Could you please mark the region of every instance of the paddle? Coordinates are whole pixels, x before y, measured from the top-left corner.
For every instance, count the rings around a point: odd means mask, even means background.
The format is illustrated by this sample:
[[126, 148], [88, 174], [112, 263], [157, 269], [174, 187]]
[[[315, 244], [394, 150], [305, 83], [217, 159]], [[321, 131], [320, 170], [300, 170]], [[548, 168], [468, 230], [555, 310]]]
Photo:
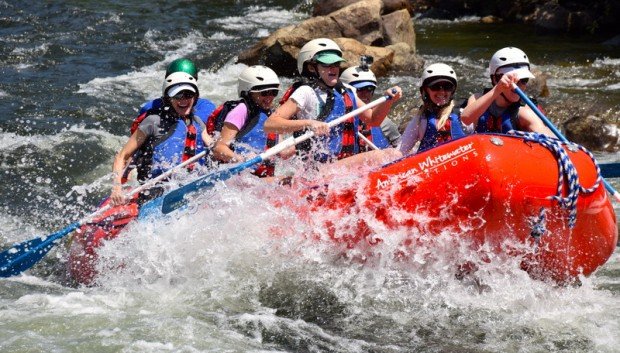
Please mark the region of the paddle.
[[[73, 223], [59, 231], [46, 236], [36, 238], [14, 245], [10, 248], [0, 253], [0, 277], [7, 277], [18, 274], [30, 268], [47, 254], [59, 241], [63, 237], [110, 209], [113, 205], [107, 205], [77, 222]], [[143, 184], [130, 191], [126, 196], [128, 198], [153, 186], [158, 182], [168, 177], [177, 170], [186, 166], [196, 161], [206, 155], [206, 150], [189, 159], [167, 171], [155, 178], [149, 180]]]
[[[514, 83], [511, 84], [514, 90], [520, 97], [534, 112], [544, 123], [561, 141], [565, 142], [569, 142], [557, 128], [553, 124], [538, 108], [520, 88]], [[603, 178], [603, 182], [606, 189], [619, 203], [620, 201], [620, 194]]]
[[361, 132], [357, 131], [359, 132], [357, 133], [359, 137], [360, 138], [374, 150], [379, 150], [379, 148]]
[[[203, 176], [196, 180], [170, 192], [143, 205], [140, 210], [139, 219], [153, 215], [167, 214], [185, 205], [188, 202], [183, 198], [190, 193], [205, 188], [210, 188], [214, 186], [216, 182], [226, 180], [242, 171], [251, 167], [276, 155], [284, 150], [308, 139], [314, 136], [314, 131], [308, 131], [302, 135], [297, 137], [292, 136], [257, 156], [249, 160], [239, 164], [231, 168], [219, 171]], [[330, 128], [339, 124], [354, 116], [385, 102], [392, 98], [386, 95], [350, 112], [328, 123]]]

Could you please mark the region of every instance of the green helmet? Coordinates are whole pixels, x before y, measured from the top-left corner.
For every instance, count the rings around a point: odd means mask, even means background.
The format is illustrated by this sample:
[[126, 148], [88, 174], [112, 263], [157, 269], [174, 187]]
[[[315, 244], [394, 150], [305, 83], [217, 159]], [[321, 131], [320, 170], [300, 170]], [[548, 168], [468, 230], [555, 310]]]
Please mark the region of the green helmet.
[[194, 77], [197, 81], [197, 75], [198, 71], [195, 65], [191, 60], [184, 58], [180, 58], [171, 62], [168, 66], [166, 72], [165, 77], [167, 77], [171, 74], [177, 72], [184, 72]]

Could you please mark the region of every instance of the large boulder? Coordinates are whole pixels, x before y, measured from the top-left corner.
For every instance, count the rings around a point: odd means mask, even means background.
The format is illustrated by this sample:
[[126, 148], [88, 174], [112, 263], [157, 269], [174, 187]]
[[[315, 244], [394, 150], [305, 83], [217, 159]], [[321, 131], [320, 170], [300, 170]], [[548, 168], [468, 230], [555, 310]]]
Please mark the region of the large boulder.
[[407, 10], [399, 10], [383, 16], [381, 18], [383, 25], [383, 31], [384, 45], [390, 45], [402, 42], [409, 45], [412, 50], [415, 48], [415, 34], [413, 22]]
[[[263, 39], [247, 50], [239, 54], [237, 61], [249, 65], [263, 64], [272, 68], [278, 75], [293, 76], [297, 73], [296, 58], [301, 47], [310, 40], [321, 37], [334, 39], [341, 47], [347, 66], [357, 65], [359, 55], [372, 55], [376, 61], [371, 68], [377, 76], [381, 76], [392, 70], [403, 71], [415, 70], [421, 67], [422, 61], [415, 53], [415, 33], [410, 13], [404, 8], [382, 15], [384, 0], [362, 0], [353, 2], [343, 1], [337, 3], [347, 5], [325, 16], [318, 16], [307, 19], [299, 24], [282, 28]], [[392, 9], [398, 8], [397, 1], [388, 1]]]

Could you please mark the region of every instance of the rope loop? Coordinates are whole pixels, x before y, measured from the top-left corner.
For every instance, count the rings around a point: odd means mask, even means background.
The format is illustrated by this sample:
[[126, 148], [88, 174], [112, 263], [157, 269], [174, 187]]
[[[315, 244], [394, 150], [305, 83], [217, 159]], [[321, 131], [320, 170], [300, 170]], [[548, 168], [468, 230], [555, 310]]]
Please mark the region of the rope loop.
[[[534, 132], [527, 132], [512, 130], [507, 133], [513, 135], [523, 138], [526, 141], [538, 143], [551, 151], [556, 158], [558, 166], [558, 181], [557, 194], [549, 197], [557, 201], [561, 207], [569, 210], [569, 228], [575, 227], [577, 210], [576, 204], [580, 193], [587, 194], [595, 192], [602, 182], [600, 169], [592, 153], [582, 146], [571, 142], [564, 142], [558, 139], [550, 137], [546, 135]], [[580, 184], [576, 168], [569, 157], [566, 151], [565, 146], [570, 149], [579, 149], [588, 155], [593, 162], [596, 168], [597, 178], [593, 186], [587, 189]], [[562, 192], [565, 180], [568, 182], [568, 194], [564, 197]]]

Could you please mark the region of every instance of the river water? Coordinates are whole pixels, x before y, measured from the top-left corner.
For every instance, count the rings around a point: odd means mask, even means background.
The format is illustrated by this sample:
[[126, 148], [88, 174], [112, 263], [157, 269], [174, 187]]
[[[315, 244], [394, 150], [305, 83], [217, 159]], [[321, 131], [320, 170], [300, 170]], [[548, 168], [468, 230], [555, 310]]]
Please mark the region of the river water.
[[[560, 287], [530, 279], [511, 259], [498, 259], [482, 268], [479, 275], [484, 287], [454, 278], [449, 257], [439, 252], [410, 262], [407, 266], [380, 255], [394, 252], [389, 243], [375, 250], [378, 259], [366, 265], [340, 258], [328, 244], [316, 243], [304, 238], [309, 226], [287, 210], [266, 205], [261, 195], [282, 192], [249, 178], [242, 177], [215, 187], [179, 218], [131, 224], [122, 238], [107, 244], [102, 253], [100, 286], [74, 288], [63, 283], [66, 248], [61, 244], [26, 275], [0, 280], [0, 352], [605, 352], [618, 352], [620, 345], [620, 254], [617, 250], [607, 264], [577, 287]], [[127, 139], [128, 127], [140, 104], [159, 95], [162, 75], [168, 62], [183, 55], [194, 59], [200, 67], [199, 86], [202, 95], [218, 103], [236, 96], [236, 76], [246, 66], [234, 63], [236, 54], [277, 28], [300, 21], [308, 16], [306, 4], [289, 1], [129, 2], [127, 1], [44, 1], [0, 2], [0, 194], [0, 244], [5, 246], [58, 230], [88, 213], [109, 190], [112, 157]], [[496, 49], [512, 44], [525, 50], [540, 70], [548, 74], [552, 95], [545, 100], [549, 105], [590, 103], [616, 113], [620, 108], [620, 51], [591, 40], [539, 35], [524, 26], [479, 25], [474, 17], [455, 21], [416, 21], [418, 52], [428, 61], [443, 61], [453, 65], [460, 77], [459, 94], [464, 98], [486, 84], [486, 61]], [[416, 102], [417, 73], [381, 78], [381, 84], [400, 84], [412, 102]], [[602, 161], [620, 161], [616, 154], [597, 154]], [[274, 235], [273, 228], [286, 229], [286, 234]]]

